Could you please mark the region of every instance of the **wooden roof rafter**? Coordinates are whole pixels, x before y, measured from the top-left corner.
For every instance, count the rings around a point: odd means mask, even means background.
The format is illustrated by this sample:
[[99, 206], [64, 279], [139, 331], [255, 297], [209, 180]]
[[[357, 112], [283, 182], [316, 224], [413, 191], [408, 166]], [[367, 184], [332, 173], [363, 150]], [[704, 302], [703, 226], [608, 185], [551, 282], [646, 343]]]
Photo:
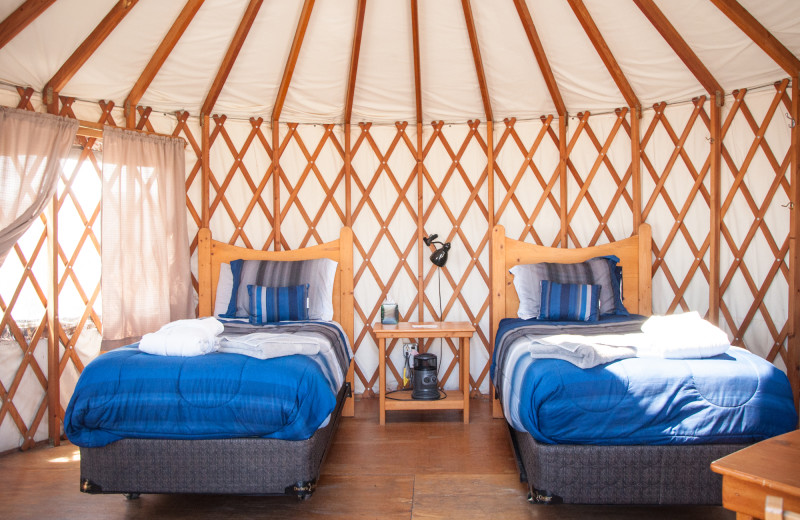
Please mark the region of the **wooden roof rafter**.
[[534, 25], [530, 12], [524, 0], [514, 0], [514, 3], [531, 46], [551, 97], [555, 105], [556, 109], [558, 115], [563, 116], [567, 114], [566, 108], [542, 44]]
[[85, 63], [138, 2], [138, 0], [120, 0], [115, 5], [47, 83], [43, 90], [45, 102], [50, 112], [57, 112], [58, 94], [74, 75]]
[[250, 0], [219, 68], [216, 76], [201, 108], [201, 115], [206, 115], [210, 114], [229, 75], [258, 12], [264, 0]]
[[2, 48], [49, 7], [56, 1], [54, 0], [26, 0], [23, 4], [14, 11], [4, 20], [0, 24], [0, 48]]
[[724, 90], [718, 82], [662, 12], [655, 4], [653, 0], [632, 0], [670, 46], [698, 81], [714, 100], [717, 106], [722, 106], [724, 102]]
[[273, 122], [279, 121], [283, 106], [297, 62], [314, 5], [314, 0], [305, 0], [292, 44], [279, 89], [273, 109], [272, 118]]
[[131, 124], [135, 113], [133, 109], [139, 102], [152, 81], [168, 57], [205, 0], [187, 0], [186, 4], [174, 22], [138, 79], [133, 86], [124, 103], [125, 114]]
[[781, 67], [790, 75], [797, 75], [800, 71], [800, 61], [753, 16], [735, 0], [709, 0]]
[[344, 124], [350, 124], [352, 115], [355, 88], [360, 51], [365, 13], [366, 4], [367, 0], [358, 0], [352, 52], [351, 56], [345, 105]]
[[639, 114], [641, 114], [641, 105], [634, 91], [621, 69], [614, 56], [582, 0], [567, 0], [577, 18], [613, 79], [629, 107], [638, 109]]
[[481, 57], [480, 48], [475, 27], [474, 19], [471, 7], [470, 0], [462, 0], [462, 5], [474, 62], [482, 99], [484, 108], [485, 116], [487, 121], [493, 121], [493, 113], [485, 74]]
[[420, 53], [419, 30], [419, 21], [418, 4], [417, 0], [410, 0], [411, 10], [412, 34], [413, 59], [414, 65], [415, 97], [416, 117], [416, 121], [418, 125], [422, 124], [422, 107], [421, 84], [421, 68]]

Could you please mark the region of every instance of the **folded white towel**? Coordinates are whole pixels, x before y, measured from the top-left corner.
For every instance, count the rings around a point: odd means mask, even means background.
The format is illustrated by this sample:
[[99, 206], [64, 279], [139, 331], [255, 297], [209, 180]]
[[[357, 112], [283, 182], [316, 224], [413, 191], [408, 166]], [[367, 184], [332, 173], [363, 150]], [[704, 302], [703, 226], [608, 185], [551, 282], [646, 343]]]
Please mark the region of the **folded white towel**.
[[[636, 349], [629, 345], [621, 344], [608, 344], [612, 342], [602, 342], [597, 340], [608, 336], [586, 336], [565, 334], [542, 337], [534, 336], [528, 336], [530, 343], [528, 347], [531, 357], [538, 359], [558, 359], [567, 361], [580, 368], [589, 368], [621, 359], [636, 357]], [[626, 338], [622, 334], [619, 338]]]
[[252, 333], [247, 335], [228, 337], [223, 337], [220, 342], [219, 352], [240, 354], [261, 359], [266, 359], [297, 354], [313, 356], [320, 352], [320, 348], [328, 346], [327, 342], [323, 337], [309, 334], [289, 333]]
[[642, 331], [650, 344], [637, 347], [637, 357], [654, 357], [678, 359], [704, 358], [716, 356], [727, 351], [731, 346], [727, 335], [724, 331], [705, 320], [695, 311], [664, 316], [652, 316], [642, 324]]
[[166, 324], [154, 333], [145, 334], [139, 344], [139, 349], [144, 352], [157, 355], [186, 357], [206, 354], [217, 350], [219, 337], [224, 329], [223, 323], [214, 318], [204, 318], [202, 319], [193, 319], [179, 320]]

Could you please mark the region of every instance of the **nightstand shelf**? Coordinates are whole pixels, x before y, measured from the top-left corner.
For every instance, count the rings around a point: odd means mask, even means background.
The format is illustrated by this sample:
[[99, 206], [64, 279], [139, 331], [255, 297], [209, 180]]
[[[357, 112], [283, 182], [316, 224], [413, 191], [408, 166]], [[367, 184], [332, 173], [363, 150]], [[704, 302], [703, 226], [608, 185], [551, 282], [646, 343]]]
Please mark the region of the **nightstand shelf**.
[[[379, 369], [380, 403], [379, 421], [381, 425], [385, 424], [385, 410], [463, 410], [464, 423], [469, 423], [469, 342], [475, 330], [472, 324], [467, 322], [436, 322], [416, 323], [402, 322], [395, 325], [376, 324], [373, 328], [379, 346]], [[460, 338], [458, 349], [460, 389], [447, 391], [447, 397], [439, 400], [426, 400], [412, 399], [409, 392], [394, 392], [391, 399], [387, 399], [386, 382], [386, 338], [390, 339], [397, 338], [417, 339], [428, 338]]]

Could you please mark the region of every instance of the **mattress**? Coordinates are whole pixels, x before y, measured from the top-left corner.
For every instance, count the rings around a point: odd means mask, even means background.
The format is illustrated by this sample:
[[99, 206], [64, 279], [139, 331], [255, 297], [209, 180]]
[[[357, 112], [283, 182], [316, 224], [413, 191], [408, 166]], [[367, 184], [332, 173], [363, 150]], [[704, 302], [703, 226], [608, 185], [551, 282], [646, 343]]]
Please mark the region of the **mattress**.
[[547, 444], [664, 445], [726, 443], [735, 444], [755, 442], [792, 430], [798, 421], [788, 380], [785, 374], [763, 359], [743, 349], [732, 347], [724, 354], [706, 359], [658, 359], [633, 357], [582, 369], [566, 361], [555, 359], [533, 359], [525, 334], [539, 335], [557, 332], [584, 335], [634, 332], [641, 327], [641, 317], [630, 320], [614, 319], [597, 325], [520, 323], [525, 320], [503, 320], [497, 340], [492, 368], [492, 377], [508, 421], [515, 430], [529, 432], [536, 441]]
[[101, 355], [87, 365], [80, 377], [65, 414], [65, 432], [70, 441], [81, 447], [102, 446], [123, 438], [154, 439], [209, 439], [256, 437], [299, 441], [311, 437], [317, 429], [325, 425], [336, 405], [336, 396], [342, 386], [352, 354], [342, 329], [333, 322], [306, 322], [256, 327], [237, 323], [226, 323], [224, 335], [233, 336], [255, 331], [279, 334], [295, 331], [324, 335], [330, 346], [311, 356], [291, 355], [265, 359], [235, 354], [217, 352], [193, 357], [158, 356], [141, 352], [133, 345]]

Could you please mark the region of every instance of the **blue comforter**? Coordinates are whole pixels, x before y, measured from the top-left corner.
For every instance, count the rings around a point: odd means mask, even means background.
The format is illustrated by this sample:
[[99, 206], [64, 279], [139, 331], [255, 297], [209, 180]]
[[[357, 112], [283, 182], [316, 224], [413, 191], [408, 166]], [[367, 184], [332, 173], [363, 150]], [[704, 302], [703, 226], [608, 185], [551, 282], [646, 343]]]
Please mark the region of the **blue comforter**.
[[[500, 392], [507, 419], [517, 430], [528, 431], [538, 442], [549, 443], [616, 445], [653, 444], [745, 443], [759, 441], [794, 429], [798, 421], [787, 376], [770, 363], [743, 349], [732, 347], [724, 354], [709, 359], [673, 359], [629, 358], [582, 370], [569, 362], [553, 359], [535, 359], [521, 352], [513, 353], [514, 341], [505, 343], [499, 337], [492, 374], [496, 387]], [[510, 320], [499, 327], [508, 333], [526, 325]], [[611, 333], [605, 325], [601, 333]]]
[[[332, 345], [339, 355], [328, 355], [329, 360], [339, 357], [339, 362], [326, 361], [323, 357], [294, 355], [269, 359], [260, 359], [236, 354], [216, 353], [192, 357], [157, 356], [141, 352], [134, 346], [122, 348], [99, 356], [85, 367], [65, 414], [65, 434], [75, 445], [86, 447], [102, 446], [122, 438], [199, 439], [255, 436], [291, 440], [308, 439], [326, 420], [335, 408], [338, 389], [331, 384], [333, 380], [341, 381], [349, 359], [349, 346], [337, 327], [331, 326], [330, 338], [340, 338], [345, 344]], [[329, 373], [334, 370], [340, 372], [335, 378]]]

